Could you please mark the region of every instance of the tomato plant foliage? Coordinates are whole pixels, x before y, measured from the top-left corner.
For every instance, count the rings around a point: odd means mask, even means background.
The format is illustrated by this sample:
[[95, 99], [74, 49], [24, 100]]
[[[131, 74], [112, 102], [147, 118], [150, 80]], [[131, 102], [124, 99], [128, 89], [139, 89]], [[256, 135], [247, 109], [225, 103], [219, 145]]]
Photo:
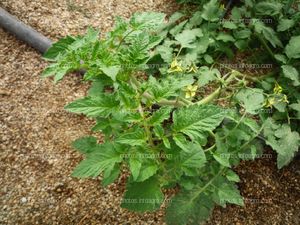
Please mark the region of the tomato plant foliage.
[[[52, 63], [44, 70], [43, 77], [54, 76], [54, 82], [61, 80], [66, 73], [85, 69], [83, 80], [92, 83], [87, 96], [70, 103], [64, 108], [69, 112], [83, 114], [96, 120], [91, 131], [102, 132], [105, 136], [103, 142], [99, 143], [96, 137], [88, 136], [74, 141], [73, 147], [86, 157], [75, 169], [72, 175], [81, 178], [96, 177], [102, 174], [102, 183], [105, 187], [115, 181], [124, 169], [129, 172], [126, 187], [121, 206], [130, 210], [142, 212], [158, 210], [165, 201], [163, 189], [176, 188], [177, 194], [167, 202], [166, 218], [167, 224], [197, 224], [208, 219], [215, 204], [225, 207], [227, 203], [243, 206], [243, 199], [240, 195], [236, 185], [240, 177], [231, 169], [242, 160], [254, 159], [262, 154], [264, 145], [270, 145], [278, 154], [277, 166], [281, 168], [289, 163], [299, 148], [299, 118], [300, 113], [299, 80], [300, 36], [299, 23], [300, 15], [292, 1], [286, 1], [286, 5], [279, 1], [264, 1], [244, 0], [243, 4], [233, 5], [225, 17], [225, 8], [216, 0], [198, 1], [200, 6], [192, 14], [176, 12], [168, 18], [162, 13], [151, 12], [134, 14], [128, 21], [117, 17], [114, 29], [99, 38], [99, 32], [90, 28], [84, 36], [66, 37], [55, 43], [43, 57]], [[224, 66], [220, 67], [221, 58], [233, 58], [236, 53], [250, 51], [259, 53], [268, 52], [266, 57], [256, 57], [260, 63], [272, 62], [276, 67], [271, 72], [255, 77], [241, 71]], [[272, 19], [272, 24], [265, 23], [266, 19]]]

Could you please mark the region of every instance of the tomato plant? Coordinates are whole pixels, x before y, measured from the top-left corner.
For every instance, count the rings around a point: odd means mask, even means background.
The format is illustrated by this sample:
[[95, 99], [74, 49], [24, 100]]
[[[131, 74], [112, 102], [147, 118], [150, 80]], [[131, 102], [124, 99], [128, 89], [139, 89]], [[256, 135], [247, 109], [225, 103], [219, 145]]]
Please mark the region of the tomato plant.
[[[240, 177], [231, 169], [242, 160], [254, 159], [262, 154], [264, 145], [270, 145], [278, 154], [278, 169], [290, 162], [298, 149], [300, 140], [298, 123], [300, 118], [299, 77], [300, 40], [299, 21], [300, 15], [292, 1], [287, 1], [286, 5], [277, 1], [264, 1], [244, 0], [243, 4], [235, 5], [224, 18], [224, 8], [217, 0], [201, 1], [200, 7], [191, 14], [177, 12], [168, 18], [162, 13], [136, 13], [128, 20], [117, 18], [114, 29], [101, 39], [97, 30], [90, 28], [85, 36], [63, 38], [52, 46], [44, 56], [48, 60], [53, 63], [44, 70], [43, 77], [54, 76], [55, 83], [62, 79], [65, 74], [81, 69], [86, 70], [83, 80], [92, 83], [87, 96], [69, 104], [64, 108], [70, 112], [82, 114], [95, 119], [94, 132], [102, 132], [105, 137], [101, 144], [93, 135], [74, 140], [73, 147], [85, 155], [85, 159], [76, 167], [72, 175], [81, 178], [96, 177], [103, 174], [102, 185], [107, 185], [115, 181], [124, 167], [129, 173], [121, 206], [130, 210], [142, 212], [158, 210], [165, 199], [162, 190], [176, 187], [178, 191], [168, 204], [166, 211], [166, 220], [168, 224], [196, 224], [208, 218], [215, 204], [225, 207], [227, 203], [243, 205], [243, 200], [236, 185]], [[270, 72], [255, 77], [222, 64], [222, 58], [232, 59], [236, 54], [250, 50], [264, 56], [255, 58], [262, 64], [267, 62], [276, 65]], [[263, 20], [270, 18], [275, 23], [267, 24]]]

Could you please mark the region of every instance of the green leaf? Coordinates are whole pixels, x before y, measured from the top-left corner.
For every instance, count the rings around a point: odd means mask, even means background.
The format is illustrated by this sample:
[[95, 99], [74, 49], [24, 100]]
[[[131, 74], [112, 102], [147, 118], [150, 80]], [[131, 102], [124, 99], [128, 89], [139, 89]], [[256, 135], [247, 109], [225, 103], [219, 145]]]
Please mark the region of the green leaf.
[[230, 181], [235, 182], [239, 182], [240, 180], [239, 176], [233, 171], [232, 170], [228, 170], [226, 173], [226, 178]]
[[219, 33], [217, 37], [216, 36], [216, 40], [222, 41], [225, 42], [234, 42], [235, 40], [231, 35], [224, 33]]
[[188, 142], [184, 136], [183, 134], [177, 133], [178, 134], [173, 134], [173, 139], [178, 147], [180, 147], [183, 151], [187, 152], [191, 151], [190, 150], [188, 146]]
[[198, 169], [203, 167], [205, 165], [206, 161], [206, 157], [202, 148], [199, 144], [189, 142], [186, 147], [190, 150], [188, 152], [182, 151], [180, 154], [180, 165], [182, 170], [189, 176], [189, 175], [193, 176], [194, 172], [193, 174], [194, 169]]
[[287, 57], [285, 55], [281, 54], [275, 54], [274, 56], [276, 60], [284, 64], [288, 63], [287, 62]]
[[173, 129], [175, 132], [179, 132], [183, 133], [187, 135], [192, 139], [203, 138], [203, 133], [205, 132], [214, 130], [222, 121], [226, 112], [222, 109], [214, 105], [193, 105], [188, 107], [184, 107], [176, 110], [173, 114]]
[[286, 166], [293, 158], [295, 153], [298, 151], [300, 143], [300, 138], [299, 134], [295, 131], [291, 131], [290, 125], [286, 124], [280, 125], [275, 123], [272, 119], [268, 119], [266, 122], [264, 129], [264, 135], [266, 139], [266, 144], [270, 145], [278, 154], [277, 161], [277, 166], [280, 170], [283, 166]]
[[106, 117], [117, 110], [120, 103], [116, 100], [114, 95], [107, 95], [103, 94], [100, 96], [91, 96], [76, 100], [73, 102], [65, 106], [65, 109], [70, 112], [77, 113], [82, 113], [88, 116], [95, 117], [95, 116], [99, 116]]
[[176, 35], [175, 38], [181, 45], [181, 47], [186, 48], [194, 48], [196, 47], [195, 43], [194, 43], [197, 37], [202, 37], [203, 35], [202, 30], [199, 28], [194, 28], [196, 29], [189, 30], [185, 30], [182, 32]]
[[290, 40], [288, 44], [285, 48], [285, 52], [290, 59], [293, 59], [300, 58], [300, 36], [293, 36]]
[[285, 31], [289, 29], [295, 25], [295, 21], [291, 19], [282, 19], [278, 21], [280, 22], [279, 23], [277, 27], [277, 31], [280, 32]]
[[246, 39], [250, 37], [251, 35], [251, 30], [247, 28], [244, 28], [246, 29], [234, 31], [234, 37], [237, 39]]
[[218, 195], [220, 202], [222, 205], [228, 202], [229, 203], [238, 205], [243, 206], [244, 206], [243, 198], [241, 196], [238, 189], [237, 189], [235, 185], [226, 183], [225, 183], [220, 187], [218, 189]]
[[133, 15], [130, 20], [130, 25], [136, 30], [155, 30], [159, 28], [164, 22], [166, 16], [164, 13], [152, 12], [138, 12]]
[[153, 125], [157, 125], [168, 119], [169, 119], [172, 108], [170, 107], [161, 107], [159, 110], [155, 111], [151, 117], [150, 116], [148, 123], [149, 121], [149, 124]]
[[206, 63], [211, 64], [215, 61], [213, 59], [210, 55], [206, 54], [205, 53], [204, 57], [203, 57]]
[[264, 99], [263, 91], [262, 89], [252, 88], [246, 88], [248, 89], [243, 89], [237, 93], [236, 98], [237, 100], [241, 102], [242, 105], [248, 113], [253, 114], [258, 114], [260, 109], [263, 107]]
[[101, 67], [101, 69], [103, 72], [105, 74], [110, 77], [113, 81], [116, 81], [116, 77], [120, 70], [120, 66], [110, 66], [108, 67]]
[[103, 175], [102, 184], [104, 186], [106, 186], [112, 183], [119, 177], [120, 171], [120, 165], [118, 164], [112, 164], [110, 167], [105, 170]]
[[274, 16], [279, 14], [280, 13], [283, 6], [281, 3], [273, 2], [275, 1], [271, 2], [264, 1], [255, 4], [255, 10], [257, 15], [261, 15]]
[[92, 152], [96, 149], [97, 145], [97, 138], [92, 136], [86, 136], [88, 137], [83, 137], [76, 140], [72, 143], [72, 147], [79, 151], [80, 152], [84, 154]]
[[[144, 160], [140, 169], [140, 171], [137, 178], [133, 181], [140, 182], [147, 180], [150, 176], [151, 177], [156, 174], [157, 170], [158, 170], [158, 166], [155, 162], [154, 160]], [[155, 157], [155, 155], [152, 156]]]
[[66, 37], [61, 39], [55, 43], [45, 52], [43, 56], [44, 58], [49, 60], [54, 59], [60, 54], [67, 50], [68, 46], [74, 42], [75, 40], [75, 38], [70, 36], [66, 36]]
[[138, 129], [132, 132], [128, 132], [123, 134], [115, 140], [119, 143], [126, 144], [133, 146], [141, 146], [145, 145], [146, 141], [146, 138], [144, 130], [140, 129]]
[[299, 102], [292, 104], [290, 104], [289, 107], [294, 110], [296, 111], [296, 115], [297, 119], [300, 119], [300, 100], [297, 101]]
[[134, 181], [137, 180], [138, 176], [139, 175], [142, 163], [137, 158], [131, 157], [129, 160], [129, 165], [132, 176]]
[[262, 34], [266, 40], [268, 40], [274, 48], [278, 46], [281, 47], [282, 47], [282, 44], [275, 31], [270, 27], [268, 27], [263, 23], [259, 21], [255, 21], [254, 24], [255, 31], [259, 34]]
[[181, 192], [171, 199], [171, 202], [166, 211], [166, 221], [168, 225], [173, 225], [200, 224], [209, 218], [214, 206], [214, 202], [206, 195], [204, 193], [198, 194], [197, 191], [188, 191], [184, 192]]
[[166, 137], [164, 137], [162, 138], [164, 146], [169, 149], [171, 148], [171, 146], [168, 138]]
[[134, 211], [142, 212], [158, 210], [163, 201], [164, 197], [164, 196], [160, 189], [159, 182], [155, 177], [146, 180], [142, 182], [130, 182], [132, 181], [127, 182], [126, 189], [121, 205], [121, 207]]
[[236, 24], [234, 22], [230, 21], [225, 21], [222, 25], [224, 26], [222, 27], [233, 30], [238, 28]]
[[210, 68], [206, 66], [201, 66], [203, 67], [200, 67], [197, 74], [198, 76], [198, 82], [200, 87], [204, 86], [211, 82], [212, 81], [216, 80], [219, 76], [220, 78], [220, 73], [218, 69], [215, 68], [211, 69]]
[[92, 177], [96, 177], [101, 174], [100, 173], [109, 168], [116, 163], [121, 162], [122, 158], [121, 159], [121, 154], [117, 152], [114, 148], [112, 144], [103, 144], [98, 146], [99, 150], [93, 152], [89, 154], [88, 154], [86, 159], [80, 162], [80, 163], [74, 170], [72, 174], [72, 176], [82, 178]]
[[216, 152], [217, 153], [213, 153], [213, 155], [214, 159], [222, 165], [226, 167], [229, 167], [230, 169], [231, 166], [229, 162], [230, 156], [230, 154], [229, 153], [221, 154], [220, 154]]
[[171, 35], [175, 36], [180, 33], [183, 29], [187, 22], [187, 20], [185, 20], [181, 22], [177, 25], [172, 28], [169, 32]]
[[221, 13], [221, 12], [218, 1], [216, 0], [210, 0], [208, 3], [203, 6], [202, 18], [208, 21], [214, 22], [219, 20]]
[[289, 79], [293, 81], [293, 85], [295, 86], [299, 86], [300, 85], [299, 74], [297, 70], [292, 66], [288, 65], [285, 65], [281, 66], [283, 73], [284, 76]]

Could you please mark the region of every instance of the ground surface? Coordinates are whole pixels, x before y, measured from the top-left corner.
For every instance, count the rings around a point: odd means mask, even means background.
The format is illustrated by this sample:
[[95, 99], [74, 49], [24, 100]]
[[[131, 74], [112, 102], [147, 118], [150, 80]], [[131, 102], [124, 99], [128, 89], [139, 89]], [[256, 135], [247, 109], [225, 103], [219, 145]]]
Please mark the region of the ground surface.
[[[50, 79], [40, 80], [40, 73], [47, 65], [35, 51], [0, 29], [0, 93], [1, 97], [0, 108], [1, 117], [0, 122], [0, 224], [100, 224], [163, 224], [163, 210], [150, 214], [139, 215], [131, 213], [119, 207], [120, 200], [124, 189], [124, 177], [120, 177], [117, 183], [105, 188], [101, 188], [99, 180], [77, 180], [69, 176], [73, 168], [81, 159], [80, 155], [71, 149], [70, 144], [76, 138], [90, 134], [89, 128], [93, 122], [83, 117], [70, 114], [62, 110], [65, 104], [77, 98], [85, 95], [88, 85], [80, 82], [80, 76], [69, 76], [61, 83], [54, 85]], [[288, 167], [280, 171], [276, 171], [275, 156], [244, 163], [236, 169], [242, 179], [240, 186], [242, 194], [245, 198], [246, 206], [242, 207], [231, 206], [224, 209], [216, 208], [211, 219], [207, 224], [236, 225], [272, 224], [285, 225], [289, 224], [294, 225], [300, 224], [300, 162], [296, 160]], [[66, 0], [60, 1], [56, 0], [21, 0], [15, 1], [1, 0], [0, 5], [13, 14], [50, 38], [57, 39], [68, 34], [83, 34], [89, 24], [106, 32], [112, 26], [114, 16], [118, 15], [128, 17], [135, 11], [153, 10], [167, 12], [174, 10], [174, 2], [166, 0], [125, 0], [121, 1], [103, 0], [94, 0], [84, 1]]]

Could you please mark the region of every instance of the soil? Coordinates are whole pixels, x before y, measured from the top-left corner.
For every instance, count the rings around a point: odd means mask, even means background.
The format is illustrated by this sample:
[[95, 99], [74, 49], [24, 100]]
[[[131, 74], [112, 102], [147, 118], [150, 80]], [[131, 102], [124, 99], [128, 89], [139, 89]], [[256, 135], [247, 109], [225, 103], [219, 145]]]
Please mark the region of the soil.
[[[82, 116], [74, 115], [63, 111], [64, 105], [86, 94], [88, 83], [81, 83], [81, 76], [74, 74], [67, 77], [55, 86], [51, 79], [40, 79], [40, 75], [46, 65], [39, 54], [4, 31], [0, 28], [0, 93], [1, 97], [0, 108], [0, 149], [0, 224], [29, 224], [75, 224], [79, 225], [88, 224], [104, 225], [109, 224], [163, 224], [164, 209], [154, 213], [138, 214], [129, 212], [119, 207], [124, 188], [125, 177], [121, 176], [116, 183], [104, 188], [100, 184], [100, 179], [80, 180], [70, 177], [70, 173], [77, 163], [81, 160], [81, 156], [71, 148], [70, 143], [79, 137], [91, 134], [89, 129], [94, 122]], [[265, 225], [295, 225], [300, 224], [300, 165], [297, 159], [279, 172], [276, 168], [276, 156], [270, 152], [271, 157], [242, 163], [236, 170], [241, 177], [240, 190], [245, 199], [245, 207], [231, 206], [224, 208], [216, 208], [207, 224], [235, 225]], [[104, 32], [109, 30], [113, 24], [113, 17], [118, 16], [128, 17], [136, 11], [160, 11], [169, 13], [175, 10], [177, 6], [173, 1], [163, 0], [125, 0], [121, 1], [111, 0], [67, 0], [63, 1], [53, 0], [20, 0], [16, 1], [0, 0], [0, 6], [51, 39], [56, 40], [66, 35], [72, 35], [83, 34], [88, 26], [96, 27]]]

